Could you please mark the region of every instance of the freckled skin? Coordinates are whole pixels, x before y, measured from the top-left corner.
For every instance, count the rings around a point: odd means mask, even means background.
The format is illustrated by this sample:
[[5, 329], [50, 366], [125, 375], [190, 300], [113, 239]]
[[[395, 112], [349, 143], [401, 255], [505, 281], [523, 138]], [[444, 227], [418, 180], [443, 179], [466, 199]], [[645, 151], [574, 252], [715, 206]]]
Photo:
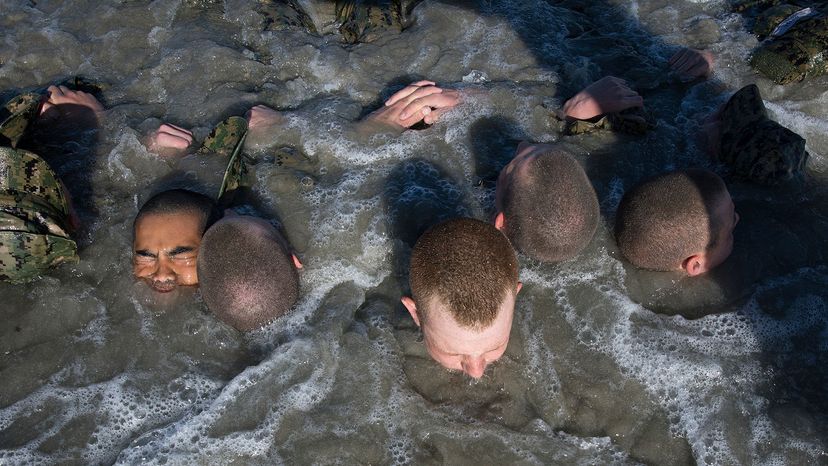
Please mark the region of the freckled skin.
[[[517, 290], [513, 293], [509, 293], [501, 305], [497, 317], [489, 326], [483, 329], [472, 329], [460, 326], [451, 315], [449, 310], [435, 299], [429, 305], [427, 318], [424, 323], [415, 318], [416, 323], [421, 324], [426, 348], [433, 359], [447, 369], [459, 370], [476, 379], [483, 376], [488, 365], [498, 360], [504, 354], [509, 341], [516, 296], [522, 285], [518, 284]], [[403, 302], [410, 311], [414, 301], [404, 297]], [[416, 314], [416, 309], [412, 314]]]
[[198, 213], [182, 212], [169, 214], [149, 214], [142, 217], [135, 225], [133, 248], [133, 272], [134, 276], [147, 282], [150, 287], [156, 291], [164, 293], [172, 291], [179, 286], [190, 286], [198, 284], [196, 261], [202, 235], [202, 218]]

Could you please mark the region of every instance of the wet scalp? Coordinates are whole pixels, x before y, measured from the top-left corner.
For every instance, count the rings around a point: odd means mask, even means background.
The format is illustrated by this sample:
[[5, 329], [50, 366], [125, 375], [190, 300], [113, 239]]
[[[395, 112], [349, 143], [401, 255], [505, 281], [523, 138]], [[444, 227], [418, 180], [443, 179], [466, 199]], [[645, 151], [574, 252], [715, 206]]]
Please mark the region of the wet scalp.
[[216, 203], [209, 197], [199, 193], [183, 189], [171, 189], [155, 194], [143, 204], [135, 218], [133, 225], [133, 233], [137, 224], [141, 218], [147, 215], [163, 215], [180, 213], [184, 212], [189, 213], [198, 213], [202, 219], [202, 225], [201, 229], [202, 233], [208, 229], [220, 216]]
[[499, 186], [503, 191], [502, 209], [505, 220], [504, 232], [517, 250], [530, 257], [546, 262], [559, 262], [573, 258], [590, 243], [599, 223], [600, 214], [597, 196], [586, 174], [578, 161], [564, 151], [552, 150], [537, 156], [529, 161], [522, 176], [512, 176], [506, 186]]
[[486, 328], [494, 321], [508, 293], [515, 292], [518, 281], [518, 263], [514, 252], [507, 238], [493, 226], [478, 220], [463, 218], [450, 220], [432, 227], [418, 239], [412, 253], [410, 269], [410, 281], [413, 298], [417, 304], [421, 320], [427, 320], [428, 312], [427, 307], [436, 301], [445, 305], [457, 323], [465, 327], [476, 329]]
[[716, 220], [713, 214], [717, 202], [724, 196], [728, 195], [726, 186], [719, 176], [707, 170], [691, 169], [663, 174], [639, 184], [623, 196], [616, 218], [615, 235], [621, 254], [635, 266], [648, 269], [666, 271], [680, 269], [685, 258], [713, 247], [722, 227]]
[[299, 278], [291, 257], [283, 246], [274, 227], [267, 228], [256, 224], [249, 217], [234, 217], [215, 223], [202, 238], [197, 267], [202, 297], [208, 308], [220, 319], [241, 331], [252, 330], [288, 312], [299, 297]]

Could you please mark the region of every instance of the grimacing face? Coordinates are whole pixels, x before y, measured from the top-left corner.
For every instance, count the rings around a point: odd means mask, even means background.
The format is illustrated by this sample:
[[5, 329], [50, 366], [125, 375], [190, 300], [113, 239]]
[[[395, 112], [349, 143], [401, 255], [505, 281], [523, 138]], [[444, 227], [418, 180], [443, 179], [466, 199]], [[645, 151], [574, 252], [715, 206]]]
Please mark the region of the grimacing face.
[[163, 293], [172, 291], [179, 286], [189, 286], [198, 284], [196, 264], [198, 250], [201, 242], [203, 218], [198, 212], [178, 212], [161, 214], [146, 214], [135, 223], [133, 249], [133, 273], [136, 278], [143, 279], [153, 290]]
[[[449, 310], [436, 299], [429, 303], [428, 316], [422, 323], [417, 319], [418, 324], [422, 324], [424, 343], [429, 354], [434, 360], [447, 369], [462, 371], [471, 377], [478, 379], [483, 376], [487, 366], [497, 360], [504, 354], [509, 341], [516, 296], [522, 285], [519, 283], [515, 292], [509, 293], [501, 304], [498, 314], [493, 323], [485, 329], [477, 330], [460, 326], [451, 315]], [[411, 311], [410, 305], [414, 305], [412, 298], [404, 298], [403, 303]]]

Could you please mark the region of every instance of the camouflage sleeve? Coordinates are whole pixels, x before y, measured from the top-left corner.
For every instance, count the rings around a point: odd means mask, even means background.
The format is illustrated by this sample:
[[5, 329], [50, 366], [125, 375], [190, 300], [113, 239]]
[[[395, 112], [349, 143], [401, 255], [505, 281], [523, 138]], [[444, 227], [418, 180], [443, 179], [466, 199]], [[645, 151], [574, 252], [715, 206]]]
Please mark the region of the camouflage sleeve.
[[0, 280], [18, 283], [32, 280], [51, 267], [66, 261], [77, 261], [77, 244], [69, 237], [67, 226], [69, 211], [68, 199], [62, 184], [45, 161], [33, 153], [7, 147], [0, 147]]
[[765, 185], [772, 185], [802, 177], [809, 155], [805, 150], [805, 141], [802, 137], [769, 118], [760, 94], [756, 85], [749, 85], [739, 90], [725, 105], [722, 112], [721, 142], [719, 160], [731, 168], [733, 177]]
[[653, 115], [644, 109], [640, 108], [632, 108], [620, 112], [603, 115], [596, 120], [586, 120], [564, 119], [563, 134], [568, 135], [586, 134], [602, 130], [606, 130], [636, 135], [644, 135], [647, 131], [655, 128], [655, 119]]
[[825, 55], [828, 54], [828, 16], [820, 16], [804, 20], [796, 24], [787, 32], [779, 37], [766, 41], [753, 55], [750, 60], [751, 66], [757, 71], [778, 84], [786, 84], [800, 81], [808, 77], [817, 76], [828, 72], [828, 62]]
[[42, 95], [35, 93], [26, 93], [17, 96], [6, 103], [0, 110], [0, 146], [15, 147], [37, 117], [42, 99]]
[[351, 44], [376, 40], [382, 33], [389, 30], [399, 33], [408, 25], [410, 12], [420, 0], [313, 0], [306, 1], [287, 0], [259, 0], [256, 10], [264, 17], [264, 30], [279, 30], [291, 27], [298, 27], [316, 35], [322, 35], [339, 32], [344, 42]]
[[221, 187], [217, 195], [217, 198], [221, 204], [223, 198], [227, 198], [234, 191], [243, 186], [248, 186], [247, 174], [248, 172], [242, 151], [247, 131], [247, 122], [243, 117], [233, 116], [218, 124], [208, 136], [196, 154], [203, 155], [212, 154], [227, 159], [227, 164]]

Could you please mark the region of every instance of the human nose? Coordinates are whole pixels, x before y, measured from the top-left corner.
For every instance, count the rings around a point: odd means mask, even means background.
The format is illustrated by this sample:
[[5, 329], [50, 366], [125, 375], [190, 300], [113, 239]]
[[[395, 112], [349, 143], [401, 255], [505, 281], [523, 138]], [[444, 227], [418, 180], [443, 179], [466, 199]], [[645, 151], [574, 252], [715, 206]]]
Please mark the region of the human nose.
[[482, 356], [466, 356], [461, 363], [463, 372], [473, 378], [478, 379], [482, 377], [485, 371], [485, 369], [488, 363]]
[[166, 258], [160, 257], [157, 262], [157, 266], [155, 271], [152, 276], [153, 280], [161, 282], [172, 281], [175, 279], [175, 272], [170, 263]]

